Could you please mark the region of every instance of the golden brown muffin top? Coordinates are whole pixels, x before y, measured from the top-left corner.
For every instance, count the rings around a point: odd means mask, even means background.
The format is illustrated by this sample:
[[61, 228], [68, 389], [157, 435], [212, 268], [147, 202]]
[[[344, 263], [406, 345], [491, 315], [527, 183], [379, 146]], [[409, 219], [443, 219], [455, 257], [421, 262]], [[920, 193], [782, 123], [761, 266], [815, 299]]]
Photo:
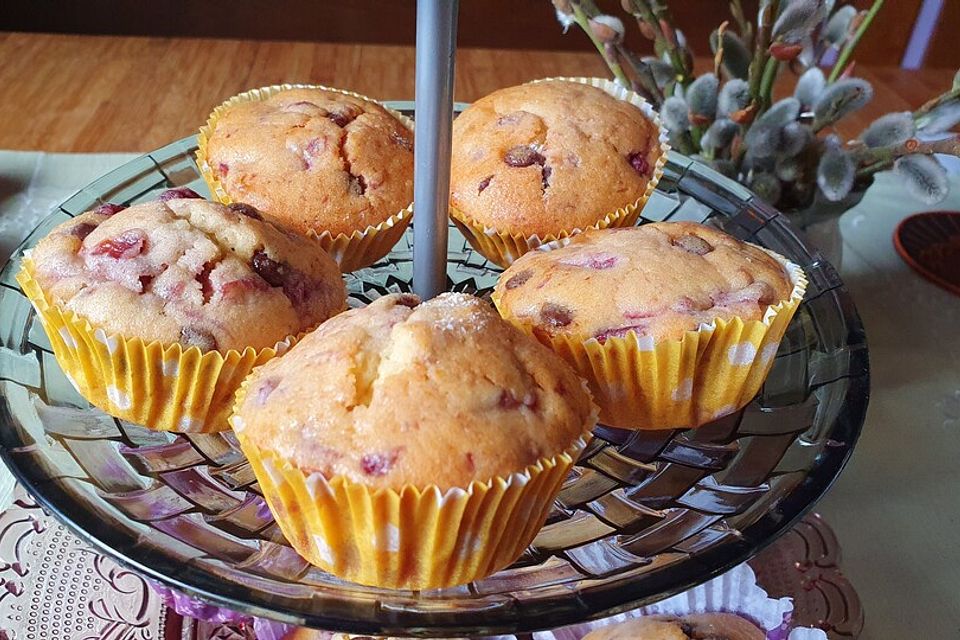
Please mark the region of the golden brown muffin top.
[[328, 231], [333, 235], [348, 234], [379, 224], [409, 205], [413, 198], [413, 133], [379, 104], [335, 91], [303, 88], [281, 91], [262, 101], [246, 101], [232, 105], [219, 117], [207, 139], [207, 162], [231, 199], [254, 205], [276, 221], [303, 233]]
[[475, 102], [454, 121], [450, 205], [475, 221], [502, 232], [539, 237], [594, 225], [607, 214], [636, 201], [644, 194], [661, 153], [658, 128], [638, 107], [591, 86], [571, 81], [547, 81], [501, 89]]
[[345, 308], [345, 286], [337, 266], [315, 240], [284, 232], [262, 219], [254, 208], [244, 205], [225, 206], [203, 200], [188, 190], [171, 190], [159, 200], [130, 206], [104, 205], [57, 226], [31, 251], [34, 275], [48, 299], [112, 334], [198, 347], [204, 351], [270, 347], [281, 340], [310, 328]]
[[549, 251], [536, 251], [525, 254], [502, 274], [496, 286], [497, 304], [502, 313], [548, 335], [563, 333], [584, 340], [595, 338], [601, 341], [634, 332], [638, 338], [650, 335], [654, 341], [681, 339], [686, 332], [719, 319], [741, 318], [745, 321], [761, 319], [768, 307], [790, 298], [793, 286], [784, 266], [767, 252], [708, 226], [685, 222], [666, 222], [619, 229], [586, 231], [572, 239], [567, 246]]
[[594, 405], [580, 380], [558, 356], [500, 319], [488, 304], [470, 295], [448, 293], [421, 304], [414, 294], [386, 295], [364, 308], [348, 311], [321, 325], [284, 355], [257, 369], [247, 381], [246, 391], [231, 422], [238, 435], [258, 448], [270, 450], [307, 473], [318, 472], [329, 478], [340, 476], [371, 487], [436, 486], [443, 490], [521, 472], [540, 459], [564, 452], [594, 425]]
[[583, 640], [763, 640], [766, 636], [763, 630], [749, 621], [735, 614], [723, 613], [702, 613], [677, 617], [669, 616], [650, 616], [637, 618], [600, 628], [584, 636]]

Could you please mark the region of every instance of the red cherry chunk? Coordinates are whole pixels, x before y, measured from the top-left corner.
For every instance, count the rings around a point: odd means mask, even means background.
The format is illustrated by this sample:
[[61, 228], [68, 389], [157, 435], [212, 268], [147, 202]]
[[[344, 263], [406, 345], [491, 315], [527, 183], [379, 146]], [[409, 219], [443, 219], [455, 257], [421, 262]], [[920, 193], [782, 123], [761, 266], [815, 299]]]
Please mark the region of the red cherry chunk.
[[600, 332], [594, 336], [600, 343], [604, 343], [607, 339], [615, 337], [626, 337], [631, 331], [635, 332], [638, 336], [643, 336], [647, 327], [647, 323], [640, 323], [607, 329]]
[[96, 225], [84, 222], [72, 226], [63, 233], [75, 237], [81, 240], [87, 237], [90, 233], [96, 229]]
[[535, 164], [542, 165], [545, 163], [545, 158], [533, 148], [528, 145], [518, 145], [507, 151], [504, 157], [504, 162], [513, 167], [527, 167]]
[[615, 255], [607, 253], [596, 253], [592, 254], [580, 255], [563, 259], [559, 262], [565, 265], [582, 267], [597, 270], [604, 270], [609, 269], [615, 266], [619, 263], [619, 257]]
[[177, 188], [169, 189], [160, 194], [158, 200], [161, 202], [165, 202], [176, 199], [203, 199], [200, 195], [188, 187], [181, 187]]
[[262, 221], [263, 219], [262, 215], [258, 209], [246, 203], [232, 203], [227, 206], [228, 208], [236, 213], [253, 219]]
[[554, 303], [546, 303], [541, 307], [540, 314], [541, 321], [547, 326], [556, 328], [568, 326], [573, 320], [573, 314], [571, 310], [565, 306]]
[[506, 290], [511, 290], [520, 287], [530, 280], [530, 279], [534, 274], [531, 269], [526, 269], [514, 275], [506, 281], [505, 286]]
[[111, 216], [122, 210], [126, 209], [129, 205], [124, 204], [104, 203], [94, 209], [93, 212], [99, 215]]
[[627, 156], [627, 160], [637, 173], [641, 175], [648, 175], [650, 168], [649, 162], [647, 161], [645, 152], [640, 151], [632, 153]]
[[383, 476], [387, 474], [397, 462], [401, 452], [401, 448], [399, 447], [387, 452], [375, 452], [364, 454], [361, 458], [360, 464], [361, 470], [365, 475], [376, 476]]
[[130, 259], [139, 255], [142, 251], [146, 243], [146, 234], [143, 230], [137, 229], [131, 229], [126, 231], [118, 236], [101, 241], [90, 250], [90, 255], [106, 255], [115, 259]]

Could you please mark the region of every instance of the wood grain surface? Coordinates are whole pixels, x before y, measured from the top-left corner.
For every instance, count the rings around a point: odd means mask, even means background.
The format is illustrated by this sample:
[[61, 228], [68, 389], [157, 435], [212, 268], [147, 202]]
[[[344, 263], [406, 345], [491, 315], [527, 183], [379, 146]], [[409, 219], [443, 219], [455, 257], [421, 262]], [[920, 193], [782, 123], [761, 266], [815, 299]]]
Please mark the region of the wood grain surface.
[[[0, 33], [0, 85], [5, 96], [0, 101], [0, 148], [74, 152], [148, 151], [196, 131], [216, 104], [243, 90], [283, 82], [313, 82], [352, 90], [380, 99], [412, 99], [414, 95], [414, 48], [406, 46], [393, 46], [232, 40]], [[597, 54], [530, 50], [460, 49], [457, 60], [455, 99], [470, 102], [496, 89], [543, 77], [561, 75], [607, 75]], [[875, 84], [876, 94], [872, 103], [856, 116], [846, 119], [840, 133], [853, 136], [875, 117], [888, 111], [912, 109], [950, 85], [952, 71], [944, 69], [907, 72], [893, 67], [860, 67], [856, 71]]]

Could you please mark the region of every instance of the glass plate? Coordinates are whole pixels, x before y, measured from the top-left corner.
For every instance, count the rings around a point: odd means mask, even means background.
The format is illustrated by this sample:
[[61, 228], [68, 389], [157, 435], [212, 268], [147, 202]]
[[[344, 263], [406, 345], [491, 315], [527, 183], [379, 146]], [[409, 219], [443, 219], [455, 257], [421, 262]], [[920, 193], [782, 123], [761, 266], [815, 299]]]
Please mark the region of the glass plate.
[[[90, 407], [71, 386], [56, 363], [43, 330], [14, 280], [22, 253], [57, 224], [102, 202], [138, 202], [153, 199], [164, 189], [184, 185], [207, 194], [194, 163], [193, 137], [180, 140], [122, 166], [76, 193], [39, 225], [0, 274], [0, 448], [4, 461], [40, 503], [84, 539], [140, 573], [212, 603], [298, 625], [365, 634], [439, 636], [514, 633], [561, 626], [655, 601], [701, 582], [752, 556], [798, 520], [829, 487], [850, 455], [863, 423], [868, 399], [868, 359], [864, 332], [853, 303], [832, 266], [805, 246], [785, 220], [740, 185], [683, 156], [671, 155], [663, 180], [643, 212], [641, 223], [666, 219], [704, 221], [786, 255], [804, 268], [810, 280], [805, 300], [786, 334], [763, 392], [743, 411], [693, 431], [630, 432], [602, 427], [561, 491], [546, 525], [517, 564], [486, 579], [456, 588], [417, 592], [389, 591], [346, 583], [304, 562], [285, 542], [266, 509], [252, 473], [232, 434], [178, 435], [156, 432], [114, 419]], [[409, 231], [385, 260], [347, 276], [351, 305], [362, 305], [383, 294], [410, 290], [412, 237]], [[487, 295], [500, 271], [468, 246], [452, 226], [449, 239], [449, 289]]]

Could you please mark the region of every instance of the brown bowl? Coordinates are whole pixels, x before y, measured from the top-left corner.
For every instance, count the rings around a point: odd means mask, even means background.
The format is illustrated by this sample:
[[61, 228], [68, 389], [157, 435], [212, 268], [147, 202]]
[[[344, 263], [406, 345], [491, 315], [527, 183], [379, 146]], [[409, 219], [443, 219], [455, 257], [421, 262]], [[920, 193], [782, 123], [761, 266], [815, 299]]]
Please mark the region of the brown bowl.
[[960, 211], [934, 211], [915, 214], [904, 219], [895, 230], [893, 240], [896, 251], [909, 266], [924, 278], [956, 295], [960, 295]]

